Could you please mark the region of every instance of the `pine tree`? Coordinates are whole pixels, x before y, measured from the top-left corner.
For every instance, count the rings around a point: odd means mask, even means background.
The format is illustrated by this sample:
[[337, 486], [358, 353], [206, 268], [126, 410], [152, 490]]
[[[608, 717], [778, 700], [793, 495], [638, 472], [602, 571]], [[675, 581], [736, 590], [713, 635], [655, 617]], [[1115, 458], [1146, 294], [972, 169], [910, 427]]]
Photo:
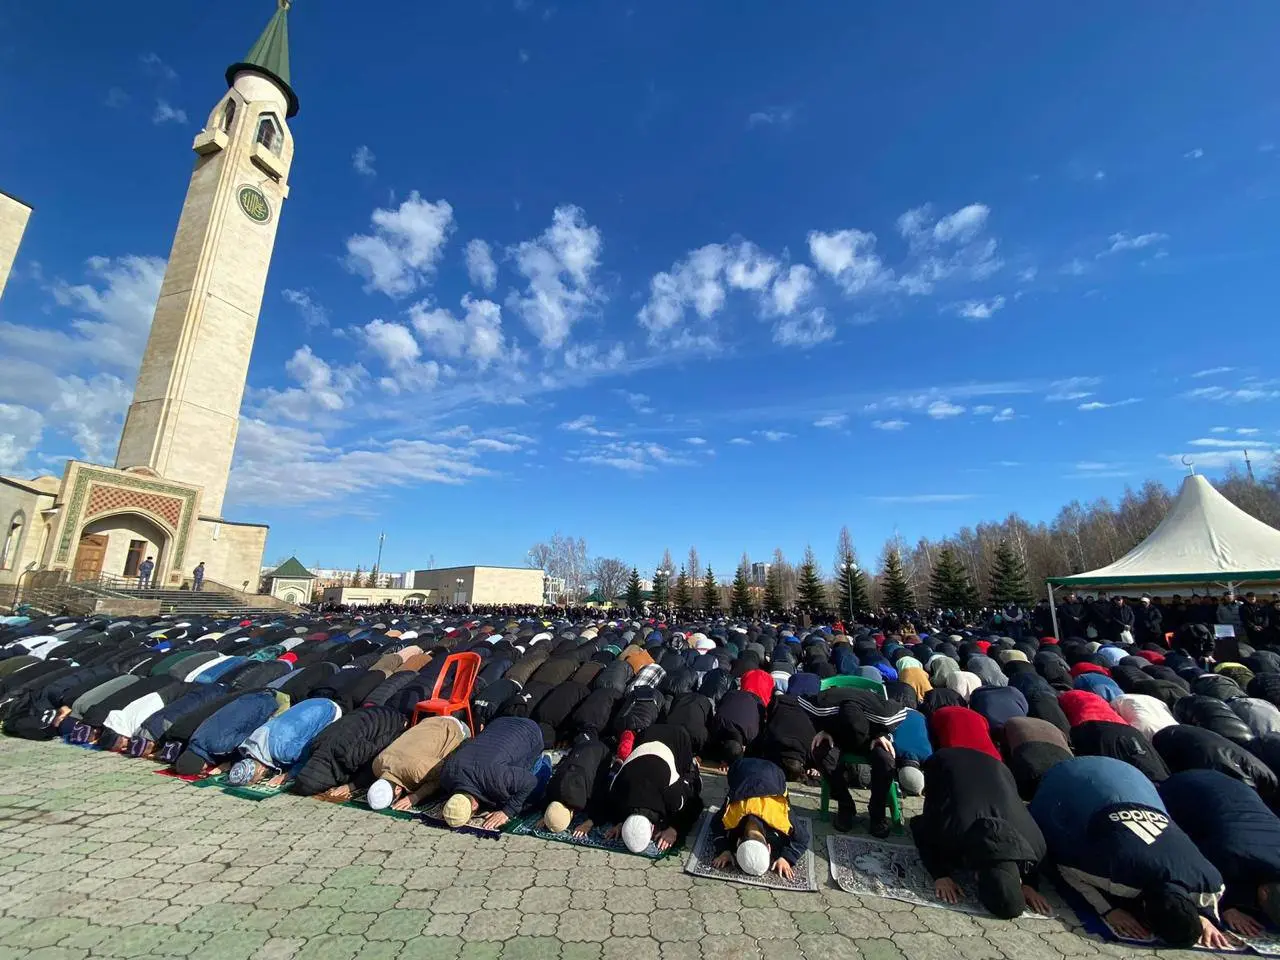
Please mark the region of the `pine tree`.
[[668, 568], [657, 568], [667, 572], [660, 574], [655, 570], [653, 582], [653, 604], [656, 609], [666, 608], [669, 598], [669, 581], [670, 573]]
[[358, 565], [352, 577], [351, 587], [364, 587], [364, 582], [363, 569], [362, 565]]
[[638, 612], [642, 609], [644, 600], [642, 586], [637, 568], [633, 568], [627, 586], [626, 593], [626, 597], [628, 605], [632, 611]]
[[747, 565], [744, 563], [739, 565], [732, 583], [731, 602], [731, 612], [737, 616], [745, 616], [750, 614], [753, 603], [753, 597], [751, 592]]
[[842, 556], [838, 570], [837, 590], [838, 602], [837, 614], [842, 617], [848, 617], [853, 623], [868, 616], [871, 607], [865, 573], [858, 567], [854, 554], [850, 551]]
[[803, 561], [798, 571], [797, 588], [797, 601], [801, 607], [811, 612], [820, 612], [826, 609], [828, 598], [822, 582], [816, 558], [811, 547], [806, 546]]
[[783, 592], [782, 571], [780, 565], [776, 564], [771, 565], [767, 573], [764, 594], [764, 607], [767, 613], [774, 614], [781, 613], [785, 608], [785, 600]]
[[717, 611], [721, 605], [720, 592], [711, 567], [708, 566], [702, 584], [702, 606], [708, 612]]
[[945, 545], [937, 555], [929, 587], [929, 598], [932, 605], [939, 608], [958, 611], [969, 609], [973, 598], [971, 594], [973, 588], [953, 549]]
[[689, 577], [682, 566], [676, 580], [673, 598], [674, 605], [679, 612], [684, 613], [690, 610], [693, 604], [693, 592]]
[[1024, 607], [1031, 606], [1032, 600], [1031, 592], [1027, 579], [1026, 568], [1021, 558], [1006, 540], [1001, 540], [995, 550], [994, 561], [989, 582], [989, 599], [993, 606], [1003, 607], [1011, 603]]
[[881, 575], [882, 586], [881, 593], [884, 607], [897, 614], [903, 614], [911, 610], [914, 605], [911, 589], [905, 577], [901, 557], [897, 550], [890, 549], [885, 555]]
[[368, 572], [364, 585], [369, 588], [377, 588], [379, 584], [380, 571], [376, 565]]

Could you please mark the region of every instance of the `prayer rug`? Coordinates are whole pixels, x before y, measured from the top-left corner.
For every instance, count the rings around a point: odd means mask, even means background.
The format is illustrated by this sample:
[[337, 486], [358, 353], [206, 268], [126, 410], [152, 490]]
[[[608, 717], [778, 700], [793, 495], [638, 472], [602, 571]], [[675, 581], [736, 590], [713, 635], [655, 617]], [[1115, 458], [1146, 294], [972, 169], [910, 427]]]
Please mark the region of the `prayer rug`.
[[[367, 804], [366, 793], [355, 793], [351, 799], [340, 803], [339, 805], [350, 808], [403, 820], [422, 820], [422, 814], [416, 810], [400, 811], [388, 807], [381, 810], [373, 811]], [[324, 799], [318, 795], [315, 799]]]
[[272, 798], [288, 790], [292, 781], [288, 781], [278, 786], [270, 786], [265, 780], [256, 783], [239, 786], [225, 784], [223, 791], [226, 794], [254, 801], [259, 801]]
[[443, 818], [443, 808], [446, 801], [441, 800], [419, 811], [416, 816], [431, 826], [459, 833], [464, 833], [488, 839], [498, 839], [502, 834], [502, 829], [488, 829], [481, 826], [486, 816], [479, 814], [473, 817], [465, 824], [456, 828], [450, 827]]
[[581, 821], [581, 817], [575, 818], [569, 829], [556, 834], [538, 825], [543, 815], [539, 810], [516, 820], [509, 824], [504, 832], [516, 835], [536, 837], [540, 839], [568, 844], [573, 846], [605, 850], [610, 852], [639, 856], [656, 862], [665, 858], [680, 849], [680, 844], [665, 851], [659, 851], [653, 842], [645, 851], [633, 855], [626, 847], [621, 838], [606, 839], [605, 835], [606, 831], [600, 827], [595, 827], [584, 837], [574, 836], [573, 825]]
[[[914, 845], [891, 843], [864, 837], [831, 835], [827, 840], [831, 878], [843, 891], [856, 895], [897, 900], [915, 905], [947, 909], [972, 915], [987, 915], [974, 896], [976, 886], [972, 873], [958, 872], [955, 879], [966, 893], [965, 899], [954, 905], [941, 902], [934, 894], [934, 881], [921, 862]], [[1022, 919], [1052, 919], [1028, 911], [1022, 914]]]
[[[760, 877], [749, 876], [732, 864], [728, 868], [718, 869], [712, 865], [715, 856], [711, 830], [717, 810], [713, 808], [703, 815], [695, 832], [695, 839], [684, 868], [685, 872], [697, 876], [774, 889], [798, 892], [815, 892], [818, 888], [812, 849], [806, 849], [799, 863], [795, 865], [792, 878], [787, 880], [771, 870]], [[809, 818], [794, 816], [793, 820], [810, 828], [812, 838], [812, 822]]]
[[209, 786], [216, 785], [208, 781], [215, 779], [206, 774], [187, 775], [179, 774], [170, 767], [165, 768], [153, 771], [154, 775], [159, 775], [177, 779], [196, 786]]
[[[1053, 868], [1049, 867], [1043, 872], [1050, 878], [1062, 899], [1078, 918], [1085, 932], [1109, 941], [1150, 948], [1159, 948], [1163, 944], [1154, 937], [1145, 940], [1125, 937], [1117, 933], [1105, 919], [1077, 891], [1070, 887]], [[1215, 951], [1204, 947], [1194, 946], [1183, 949], [1212, 954], [1241, 953], [1247, 949], [1237, 936], [1219, 925], [1229, 938], [1235, 939], [1239, 945], [1224, 951]], [[1260, 939], [1260, 945], [1265, 948], [1265, 937]]]

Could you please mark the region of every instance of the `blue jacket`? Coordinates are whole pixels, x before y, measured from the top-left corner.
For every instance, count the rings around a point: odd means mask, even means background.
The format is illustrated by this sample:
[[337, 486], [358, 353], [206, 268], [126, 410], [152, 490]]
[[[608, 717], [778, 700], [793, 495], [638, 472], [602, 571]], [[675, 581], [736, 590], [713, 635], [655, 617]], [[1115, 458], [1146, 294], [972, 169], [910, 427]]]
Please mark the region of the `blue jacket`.
[[1092, 755], [1058, 763], [1044, 777], [1029, 808], [1047, 842], [1050, 859], [1056, 863], [1063, 879], [1086, 899], [1100, 915], [1115, 907], [1114, 898], [1131, 900], [1164, 883], [1180, 885], [1201, 908], [1214, 913], [1223, 889], [1222, 877], [1179, 826], [1172, 821], [1155, 786], [1140, 770], [1120, 760]]
[[225, 705], [203, 721], [196, 729], [188, 743], [188, 750], [198, 755], [208, 763], [217, 764], [235, 752], [245, 738], [274, 714], [279, 705], [274, 693], [258, 691], [238, 697]]
[[1022, 692], [1013, 686], [982, 686], [973, 692], [969, 701], [969, 707], [982, 715], [987, 721], [992, 733], [1000, 732], [1008, 720], [1018, 717], [1025, 717], [1028, 713], [1028, 703]]
[[1123, 694], [1122, 690], [1112, 678], [1104, 674], [1090, 672], [1081, 675], [1074, 680], [1074, 688], [1096, 694], [1110, 703]]
[[511, 817], [517, 816], [537, 786], [537, 779], [531, 770], [543, 751], [543, 735], [537, 723], [525, 717], [498, 717], [488, 724], [479, 735], [464, 742], [445, 760], [441, 775], [441, 787], [447, 794], [463, 793], [475, 798], [483, 809], [499, 810]]
[[313, 740], [324, 728], [338, 719], [343, 714], [338, 704], [330, 700], [319, 698], [304, 701], [273, 717], [252, 732], [240, 747], [242, 753], [255, 759], [267, 766], [280, 770], [287, 770], [303, 762]]
[[197, 686], [147, 718], [138, 731], [138, 736], [149, 740], [156, 741], [162, 738], [176, 720], [192, 710], [226, 695], [229, 689], [219, 684]]
[[195, 682], [204, 683], [214, 683], [222, 676], [238, 668], [247, 662], [247, 658], [242, 656], [232, 656], [227, 659], [215, 663], [198, 674], [193, 678]]
[[927, 722], [923, 714], [916, 710], [908, 710], [901, 724], [894, 730], [893, 739], [894, 750], [900, 764], [904, 761], [920, 766], [932, 755], [933, 749], [928, 735]]
[[1175, 774], [1161, 785], [1160, 792], [1171, 817], [1188, 835], [1204, 855], [1222, 874], [1226, 884], [1225, 903], [1237, 907], [1255, 906], [1257, 885], [1280, 879], [1280, 821], [1254, 789], [1237, 779], [1216, 770], [1196, 769]]

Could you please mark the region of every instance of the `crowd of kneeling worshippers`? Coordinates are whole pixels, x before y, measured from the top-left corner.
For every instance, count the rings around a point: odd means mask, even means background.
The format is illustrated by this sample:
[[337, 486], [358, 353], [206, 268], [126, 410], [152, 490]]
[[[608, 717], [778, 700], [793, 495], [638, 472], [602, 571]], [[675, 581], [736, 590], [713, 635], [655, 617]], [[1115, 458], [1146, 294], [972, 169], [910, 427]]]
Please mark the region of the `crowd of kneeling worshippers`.
[[[716, 867], [789, 877], [812, 839], [789, 805], [788, 783], [821, 777], [835, 802], [834, 830], [855, 828], [854, 788], [870, 783], [866, 830], [879, 839], [891, 833], [890, 793], [923, 794], [923, 811], [906, 826], [941, 901], [972, 897], [998, 918], [1051, 910], [1039, 889], [1049, 870], [1121, 936], [1219, 948], [1229, 945], [1224, 929], [1253, 937], [1280, 923], [1280, 791], [1280, 653], [1241, 645], [1238, 661], [1213, 664], [1200, 625], [1189, 625], [1163, 643], [1101, 644], [1080, 638], [1017, 640], [973, 633], [892, 635], [839, 624], [808, 629], [757, 622], [591, 622], [332, 617], [273, 620], [99, 618], [0, 619], [0, 715], [6, 735], [72, 742], [163, 762], [188, 779], [225, 771], [230, 785], [285, 784], [297, 794], [407, 811], [433, 803], [447, 826], [495, 829], [533, 814], [550, 833], [602, 831], [634, 853], [681, 844], [704, 810], [699, 764], [727, 771], [728, 796], [712, 823]], [[432, 696], [450, 653], [480, 654], [468, 714], [415, 718], [415, 705]]]

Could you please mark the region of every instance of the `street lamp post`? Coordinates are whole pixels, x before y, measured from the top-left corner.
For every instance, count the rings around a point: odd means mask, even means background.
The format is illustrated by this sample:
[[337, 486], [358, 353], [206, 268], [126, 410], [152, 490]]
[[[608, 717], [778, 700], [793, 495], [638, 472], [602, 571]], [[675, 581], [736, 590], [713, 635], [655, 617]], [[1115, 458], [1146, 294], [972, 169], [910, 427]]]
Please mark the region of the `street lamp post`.
[[462, 603], [464, 578], [458, 577], [455, 581], [457, 586], [455, 592], [455, 603]]

